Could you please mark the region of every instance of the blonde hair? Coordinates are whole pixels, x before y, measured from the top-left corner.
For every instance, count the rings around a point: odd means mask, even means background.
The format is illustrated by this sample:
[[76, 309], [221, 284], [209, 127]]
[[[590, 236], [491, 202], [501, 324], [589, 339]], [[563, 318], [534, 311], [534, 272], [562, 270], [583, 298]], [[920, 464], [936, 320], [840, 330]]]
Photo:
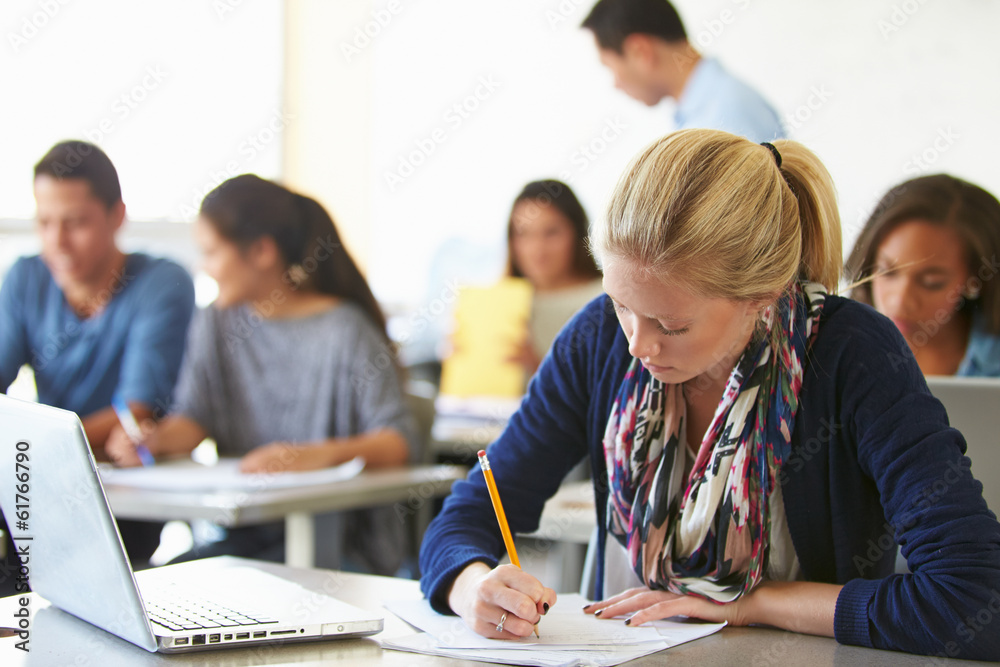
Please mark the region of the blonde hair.
[[737, 301], [774, 301], [796, 279], [814, 281], [836, 293], [842, 264], [840, 224], [832, 178], [817, 156], [796, 141], [780, 140], [772, 142], [781, 155], [781, 168], [769, 148], [723, 131], [691, 129], [672, 133], [650, 145], [630, 165], [612, 193], [605, 224], [595, 229], [593, 249], [602, 260], [624, 260], [632, 269], [667, 278], [697, 294]]

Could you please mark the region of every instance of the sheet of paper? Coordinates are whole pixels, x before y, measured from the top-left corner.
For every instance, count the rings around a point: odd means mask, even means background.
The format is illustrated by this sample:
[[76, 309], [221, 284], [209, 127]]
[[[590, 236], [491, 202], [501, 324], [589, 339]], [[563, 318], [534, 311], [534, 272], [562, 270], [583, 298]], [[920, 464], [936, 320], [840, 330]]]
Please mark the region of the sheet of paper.
[[670, 646], [701, 637], [721, 629], [726, 624], [701, 624], [664, 620], [638, 627], [625, 626], [621, 620], [601, 619], [581, 612], [581, 608], [587, 602], [581, 595], [560, 595], [557, 603], [539, 623], [539, 637], [532, 636], [519, 640], [498, 640], [481, 637], [466, 626], [458, 617], [439, 614], [432, 609], [426, 600], [388, 601], [383, 604], [389, 611], [435, 638], [437, 646], [442, 648], [461, 649], [509, 650], [559, 648], [563, 650], [637, 645], [648, 642], [666, 642]]
[[103, 484], [151, 490], [178, 491], [256, 491], [336, 483], [355, 477], [364, 469], [364, 460], [359, 457], [340, 465], [315, 471], [249, 474], [239, 472], [239, 459], [220, 459], [216, 465], [206, 466], [190, 461], [170, 462], [149, 467], [133, 468], [113, 468], [101, 466], [99, 469]]
[[524, 393], [526, 376], [522, 365], [508, 360], [526, 337], [532, 297], [531, 286], [525, 279], [507, 278], [491, 287], [464, 287], [460, 289], [455, 311], [455, 329], [452, 340], [455, 351], [442, 365], [441, 393], [448, 396], [461, 397], [484, 396], [518, 398]]
[[618, 621], [600, 619], [580, 612], [582, 604], [574, 608], [564, 605], [561, 599], [539, 623], [539, 637], [532, 636], [518, 640], [499, 640], [482, 637], [470, 629], [456, 617], [441, 615], [434, 611], [426, 600], [385, 602], [384, 607], [404, 620], [436, 638], [440, 646], [451, 648], [508, 649], [527, 648], [531, 649], [552, 646], [583, 646], [658, 641], [662, 639], [654, 627], [631, 628]]
[[559, 649], [536, 647], [532, 651], [504, 649], [454, 649], [438, 647], [435, 638], [425, 632], [403, 637], [380, 640], [383, 648], [456, 658], [511, 665], [536, 665], [544, 667], [611, 667], [669, 648], [668, 642], [646, 642], [632, 646], [622, 645], [611, 647], [589, 647], [582, 649], [567, 647]]

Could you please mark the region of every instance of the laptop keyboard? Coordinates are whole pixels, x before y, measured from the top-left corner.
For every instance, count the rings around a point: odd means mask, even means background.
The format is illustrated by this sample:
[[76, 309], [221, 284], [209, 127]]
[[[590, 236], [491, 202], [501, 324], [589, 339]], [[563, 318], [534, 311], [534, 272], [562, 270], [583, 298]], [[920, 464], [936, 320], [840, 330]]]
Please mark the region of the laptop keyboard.
[[229, 628], [275, 624], [277, 620], [256, 611], [232, 609], [204, 599], [189, 597], [145, 602], [147, 613], [151, 621], [168, 629], [174, 631], [221, 628]]

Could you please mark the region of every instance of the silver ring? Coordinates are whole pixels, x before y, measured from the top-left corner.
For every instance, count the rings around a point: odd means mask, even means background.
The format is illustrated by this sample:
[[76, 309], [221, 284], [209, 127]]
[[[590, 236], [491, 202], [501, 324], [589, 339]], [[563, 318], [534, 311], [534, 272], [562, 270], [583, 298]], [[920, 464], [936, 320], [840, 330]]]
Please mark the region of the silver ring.
[[507, 614], [508, 613], [504, 612], [501, 617], [500, 621], [497, 625], [496, 628], [497, 632], [502, 632], [504, 628], [503, 627], [505, 622], [507, 618]]

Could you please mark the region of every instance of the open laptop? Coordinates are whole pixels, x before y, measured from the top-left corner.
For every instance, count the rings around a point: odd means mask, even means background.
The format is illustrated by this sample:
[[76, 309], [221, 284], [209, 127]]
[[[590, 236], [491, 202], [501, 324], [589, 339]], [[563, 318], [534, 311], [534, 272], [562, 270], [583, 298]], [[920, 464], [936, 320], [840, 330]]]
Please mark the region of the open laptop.
[[926, 380], [930, 391], [945, 407], [951, 425], [962, 433], [967, 443], [967, 455], [970, 459], [972, 475], [984, 485], [983, 494], [989, 508], [996, 514], [1000, 515], [1000, 379], [945, 376], [928, 376]]
[[133, 573], [106, 498], [82, 425], [75, 413], [0, 396], [0, 504], [12, 534], [33, 591], [57, 607], [149, 651], [170, 653], [259, 644], [369, 635], [383, 630], [383, 618], [254, 567], [252, 561], [228, 558], [209, 559]]

